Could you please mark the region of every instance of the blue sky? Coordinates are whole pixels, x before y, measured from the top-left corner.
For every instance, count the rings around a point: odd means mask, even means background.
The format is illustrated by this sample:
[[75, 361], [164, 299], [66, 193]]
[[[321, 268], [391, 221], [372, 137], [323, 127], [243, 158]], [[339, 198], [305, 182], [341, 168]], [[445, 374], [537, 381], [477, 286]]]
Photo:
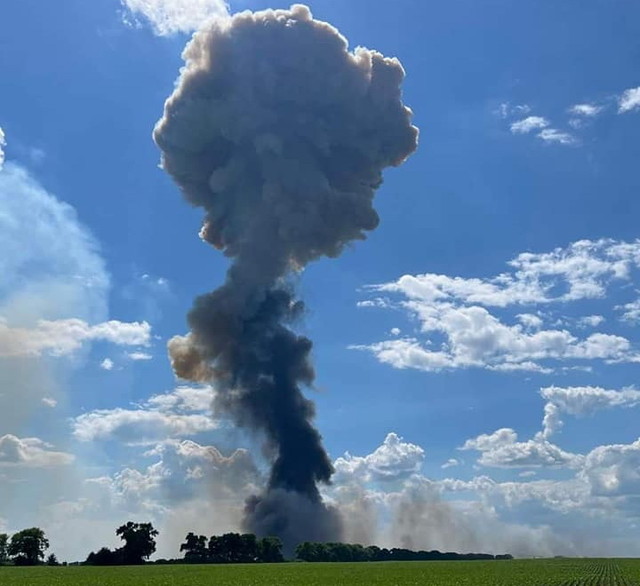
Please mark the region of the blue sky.
[[[310, 4], [315, 18], [333, 23], [354, 47], [361, 44], [399, 58], [407, 73], [403, 95], [421, 132], [419, 149], [403, 166], [387, 171], [375, 203], [382, 222], [366, 241], [354, 244], [339, 258], [314, 262], [296, 279], [308, 311], [299, 328], [314, 340], [316, 421], [338, 472], [324, 496], [346, 514], [348, 539], [431, 549], [507, 551], [517, 554], [639, 555], [640, 435], [637, 424], [640, 303], [638, 136], [640, 129], [640, 9], [635, 2], [398, 1], [318, 1]], [[237, 528], [243, 499], [265, 480], [260, 443], [210, 411], [212, 390], [176, 381], [167, 358], [167, 339], [187, 331], [185, 316], [195, 296], [222, 284], [227, 260], [198, 239], [201, 213], [185, 204], [169, 177], [158, 166], [159, 152], [150, 135], [180, 69], [182, 47], [204, 16], [225, 11], [217, 2], [73, 0], [46, 3], [24, 0], [2, 6], [1, 67], [0, 124], [4, 164], [0, 173], [0, 409], [0, 530], [12, 531], [37, 523], [45, 528], [59, 557], [77, 559], [114, 539], [114, 528], [127, 519], [151, 520], [161, 529], [160, 554], [172, 557], [189, 529], [208, 534]], [[288, 6], [245, 0], [231, 3], [231, 11]]]

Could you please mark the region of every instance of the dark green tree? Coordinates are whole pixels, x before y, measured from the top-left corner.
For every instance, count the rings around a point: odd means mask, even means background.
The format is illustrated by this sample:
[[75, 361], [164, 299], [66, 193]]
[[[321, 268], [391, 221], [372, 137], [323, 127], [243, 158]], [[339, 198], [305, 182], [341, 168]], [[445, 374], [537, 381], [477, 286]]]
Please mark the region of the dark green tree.
[[210, 562], [215, 563], [223, 563], [225, 559], [223, 548], [223, 544], [221, 536], [214, 535], [209, 539], [208, 548], [208, 558]]
[[158, 532], [151, 523], [135, 523], [130, 521], [116, 530], [116, 535], [126, 542], [121, 551], [123, 563], [133, 565], [141, 564], [155, 552], [156, 548], [156, 543], [155, 538], [158, 534]]
[[180, 547], [180, 551], [184, 551], [184, 561], [191, 563], [202, 563], [206, 562], [209, 555], [207, 547], [207, 538], [203, 535], [198, 536], [191, 532], [186, 537], [184, 542]]
[[88, 565], [107, 566], [117, 565], [123, 563], [121, 557], [122, 550], [120, 549], [113, 551], [106, 547], [104, 547], [96, 552], [91, 551], [84, 563]]
[[51, 566], [56, 566], [60, 565], [56, 556], [55, 553], [51, 553], [47, 558], [46, 563], [46, 565]]
[[6, 564], [8, 560], [8, 552], [9, 536], [5, 533], [0, 533], [0, 565]]
[[42, 529], [34, 527], [20, 531], [12, 536], [8, 549], [8, 553], [13, 559], [15, 565], [36, 565], [40, 563], [44, 557], [45, 551], [49, 548], [49, 543]]
[[265, 537], [258, 542], [259, 561], [267, 563], [279, 563], [284, 561], [282, 550], [283, 545], [281, 540], [276, 537]]

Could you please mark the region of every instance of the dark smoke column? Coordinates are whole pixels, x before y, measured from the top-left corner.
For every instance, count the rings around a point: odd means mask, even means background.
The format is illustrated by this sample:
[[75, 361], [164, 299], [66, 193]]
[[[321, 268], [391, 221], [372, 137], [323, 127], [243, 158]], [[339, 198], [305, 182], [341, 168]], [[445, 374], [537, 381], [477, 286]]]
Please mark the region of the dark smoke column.
[[286, 327], [300, 315], [304, 305], [295, 299], [286, 278], [320, 256], [337, 257], [350, 241], [366, 238], [363, 232], [377, 228], [379, 219], [371, 203], [385, 167], [401, 164], [417, 147], [417, 129], [411, 125], [411, 111], [402, 104], [400, 86], [405, 74], [399, 62], [363, 48], [348, 52], [346, 40], [329, 24], [314, 20], [307, 6], [293, 5], [291, 9], [238, 14], [226, 21], [215, 22], [194, 35], [184, 51], [185, 66], [153, 135], [162, 152], [162, 166], [178, 184], [187, 201], [206, 210], [201, 237], [233, 259], [224, 286], [197, 299], [188, 317], [191, 332], [168, 342], [173, 369], [183, 379], [213, 383], [217, 389], [216, 408], [229, 414], [237, 424], [259, 432], [266, 438], [266, 452], [272, 463], [268, 487], [247, 504], [245, 526], [258, 534], [277, 534], [290, 546], [301, 540], [338, 539], [340, 526], [336, 514], [322, 503], [317, 484], [330, 482], [333, 469], [313, 422], [315, 406], [301, 393], [301, 386], [312, 384], [315, 375], [310, 361], [311, 341]]

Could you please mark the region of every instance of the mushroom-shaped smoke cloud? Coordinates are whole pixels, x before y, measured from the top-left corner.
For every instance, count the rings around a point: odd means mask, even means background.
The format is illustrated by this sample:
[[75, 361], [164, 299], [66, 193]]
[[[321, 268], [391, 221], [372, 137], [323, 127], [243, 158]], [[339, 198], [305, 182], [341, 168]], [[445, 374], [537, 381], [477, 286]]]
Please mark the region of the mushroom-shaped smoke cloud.
[[270, 480], [264, 492], [247, 503], [245, 528], [260, 534], [277, 534], [290, 546], [299, 540], [338, 539], [340, 525], [334, 512], [322, 503], [317, 483], [329, 483], [333, 469], [313, 422], [315, 405], [302, 394], [301, 387], [312, 383], [315, 374], [310, 361], [311, 341], [286, 327], [304, 310], [287, 283], [287, 276], [320, 256], [337, 257], [350, 241], [365, 238], [364, 232], [376, 228], [379, 218], [371, 203], [385, 167], [400, 165], [416, 148], [418, 131], [411, 123], [411, 111], [402, 104], [400, 86], [405, 74], [399, 62], [361, 47], [350, 53], [346, 41], [333, 26], [314, 19], [306, 5], [294, 5], [288, 10], [246, 11], [197, 32], [184, 50], [185, 65], [153, 135], [162, 152], [162, 166], [178, 184], [186, 200], [206, 211], [201, 237], [233, 259], [223, 286], [197, 299], [188, 317], [191, 332], [168, 342], [173, 369], [183, 379], [212, 383], [217, 386], [216, 405], [239, 425], [262, 433], [271, 463]]

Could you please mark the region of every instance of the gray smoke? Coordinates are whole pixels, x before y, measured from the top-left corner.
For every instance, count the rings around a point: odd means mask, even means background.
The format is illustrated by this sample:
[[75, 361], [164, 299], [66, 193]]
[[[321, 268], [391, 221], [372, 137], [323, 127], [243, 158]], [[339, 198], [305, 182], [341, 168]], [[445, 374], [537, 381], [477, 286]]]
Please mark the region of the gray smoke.
[[239, 425], [264, 434], [265, 448], [272, 465], [265, 493], [247, 503], [245, 528], [261, 534], [277, 534], [291, 544], [293, 539], [330, 539], [340, 537], [337, 515], [322, 503], [317, 483], [329, 483], [334, 470], [313, 423], [315, 406], [300, 391], [315, 379], [310, 359], [311, 341], [289, 329], [305, 308], [296, 298], [286, 278], [321, 256], [337, 257], [350, 241], [365, 239], [365, 232], [377, 227], [379, 219], [371, 203], [385, 167], [399, 165], [417, 148], [417, 129], [411, 125], [411, 111], [402, 104], [400, 86], [405, 74], [399, 62], [361, 47], [349, 53], [346, 40], [329, 24], [314, 20], [307, 6], [295, 5], [288, 10], [247, 11], [198, 31], [183, 51], [185, 65], [153, 135], [162, 152], [162, 166], [177, 183], [188, 202], [206, 211], [201, 237], [233, 260], [223, 286], [197, 299], [188, 317], [190, 334], [170, 340], [169, 350], [174, 370], [180, 378], [217, 385], [216, 405]]

